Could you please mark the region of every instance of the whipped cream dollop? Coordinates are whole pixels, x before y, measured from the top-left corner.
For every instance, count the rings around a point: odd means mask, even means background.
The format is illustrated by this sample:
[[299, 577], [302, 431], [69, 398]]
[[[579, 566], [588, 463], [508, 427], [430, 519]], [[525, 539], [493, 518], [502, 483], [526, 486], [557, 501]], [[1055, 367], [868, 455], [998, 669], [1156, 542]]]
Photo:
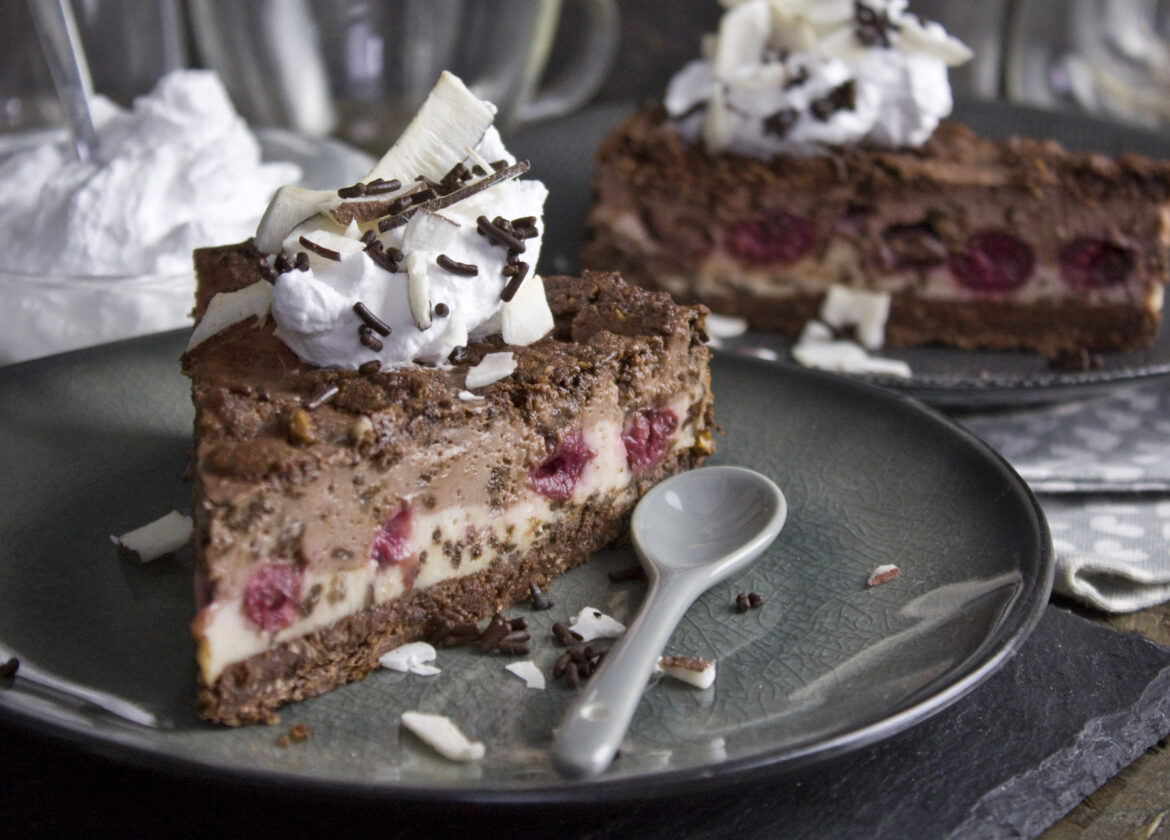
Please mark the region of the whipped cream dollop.
[[4, 270], [38, 276], [111, 276], [191, 273], [191, 251], [200, 246], [244, 239], [253, 231], [276, 187], [300, 178], [300, 168], [290, 163], [262, 163], [259, 143], [235, 110], [216, 74], [201, 70], [176, 70], [163, 77], [150, 94], [137, 98], [129, 111], [98, 95], [93, 98], [92, 111], [99, 142], [93, 161], [80, 162], [66, 143], [46, 143], [13, 154], [0, 161], [0, 238], [5, 244]]
[[255, 235], [256, 246], [270, 255], [267, 265], [272, 280], [271, 311], [278, 335], [301, 359], [318, 366], [354, 369], [375, 361], [384, 369], [417, 363], [445, 365], [453, 351], [489, 334], [501, 333], [506, 344], [527, 345], [553, 328], [541, 278], [535, 272], [543, 235], [542, 211], [548, 193], [541, 182], [521, 179], [528, 167], [508, 153], [492, 123], [496, 108], [472, 95], [457, 77], [445, 72], [408, 128], [362, 181], [332, 192], [286, 187], [277, 192]]
[[710, 151], [729, 151], [762, 157], [783, 153], [807, 154], [829, 145], [864, 144], [890, 148], [922, 145], [954, 107], [947, 69], [970, 59], [972, 51], [934, 22], [925, 22], [907, 11], [907, 0], [722, 0], [727, 8], [717, 34], [704, 40], [704, 57], [686, 64], [669, 83], [664, 105], [683, 135], [693, 142], [701, 140]]

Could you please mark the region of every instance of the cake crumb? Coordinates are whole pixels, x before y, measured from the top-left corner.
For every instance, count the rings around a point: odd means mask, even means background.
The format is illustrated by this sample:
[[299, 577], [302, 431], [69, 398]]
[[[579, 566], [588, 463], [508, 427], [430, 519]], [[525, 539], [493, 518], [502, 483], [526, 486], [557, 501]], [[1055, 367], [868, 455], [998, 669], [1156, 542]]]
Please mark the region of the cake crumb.
[[891, 581], [900, 574], [900, 568], [892, 564], [885, 564], [877, 567], [871, 574], [867, 581], [867, 585], [871, 587]]
[[764, 603], [764, 598], [755, 592], [745, 593], [740, 592], [736, 598], [736, 610], [742, 614], [752, 609], [759, 609]]
[[375, 438], [374, 429], [372, 421], [368, 416], [363, 415], [356, 419], [350, 426], [347, 431], [347, 436], [351, 445], [358, 446], [372, 444]]
[[302, 407], [297, 407], [290, 412], [287, 419], [287, 432], [289, 442], [295, 445], [309, 445], [315, 442], [317, 438], [311, 413]]
[[716, 674], [716, 667], [714, 661], [692, 656], [668, 655], [659, 658], [657, 663], [659, 668], [669, 676], [700, 689], [707, 689], [713, 684]]
[[301, 723], [293, 726], [277, 740], [277, 746], [284, 747], [307, 740], [311, 735], [311, 729], [306, 723]]

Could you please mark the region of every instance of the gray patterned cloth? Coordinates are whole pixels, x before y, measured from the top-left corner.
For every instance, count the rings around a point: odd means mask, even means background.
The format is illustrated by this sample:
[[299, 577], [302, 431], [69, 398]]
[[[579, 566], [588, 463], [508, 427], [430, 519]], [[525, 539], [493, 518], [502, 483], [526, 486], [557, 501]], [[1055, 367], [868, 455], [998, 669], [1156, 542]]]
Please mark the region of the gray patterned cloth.
[[1033, 408], [969, 415], [958, 421], [1002, 454], [1037, 494], [1050, 525], [1057, 564], [1055, 588], [1059, 592], [1098, 609], [1111, 612], [1130, 612], [1170, 600], [1170, 387], [1164, 384], [1123, 390], [1093, 399]]

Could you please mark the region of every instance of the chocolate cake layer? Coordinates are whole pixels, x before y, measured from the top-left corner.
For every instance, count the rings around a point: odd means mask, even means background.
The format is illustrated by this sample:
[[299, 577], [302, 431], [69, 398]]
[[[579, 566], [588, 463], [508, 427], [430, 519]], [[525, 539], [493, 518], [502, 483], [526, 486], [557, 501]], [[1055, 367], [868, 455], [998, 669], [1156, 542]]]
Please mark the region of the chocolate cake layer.
[[1055, 142], [1017, 138], [991, 142], [957, 123], [943, 123], [922, 149], [891, 151], [839, 148], [814, 157], [777, 157], [767, 161], [731, 154], [711, 155], [682, 141], [658, 111], [644, 111], [620, 126], [599, 149], [584, 266], [616, 269], [633, 282], [668, 291], [683, 301], [702, 301], [719, 313], [745, 317], [754, 327], [795, 334], [816, 311], [821, 297], [832, 284], [892, 293], [888, 338], [895, 345], [939, 343], [968, 347], [1019, 348], [1054, 355], [1072, 350], [1133, 349], [1151, 344], [1160, 324], [1163, 286], [1168, 277], [1167, 202], [1170, 198], [1170, 165], [1127, 154], [1116, 159], [1067, 151]]
[[[424, 638], [444, 613], [480, 620], [526, 596], [530, 582], [540, 586], [622, 534], [636, 498], [665, 475], [696, 465], [711, 451], [711, 404], [702, 308], [676, 306], [668, 297], [625, 284], [616, 274], [588, 272], [583, 278], [548, 277], [546, 291], [556, 322], [553, 334], [527, 347], [503, 347], [497, 337], [470, 346], [449, 369], [417, 366], [378, 372], [321, 369], [302, 363], [274, 334], [272, 324], [237, 323], [184, 355], [196, 405], [194, 469], [199, 609], [193, 626], [201, 669], [200, 710], [206, 718], [233, 725], [268, 719], [280, 704], [319, 693], [370, 673], [381, 653], [402, 642]], [[197, 252], [199, 315], [213, 295], [258, 281], [258, 253], [246, 244]], [[491, 351], [514, 353], [515, 372], [472, 393], [463, 386], [467, 370]]]

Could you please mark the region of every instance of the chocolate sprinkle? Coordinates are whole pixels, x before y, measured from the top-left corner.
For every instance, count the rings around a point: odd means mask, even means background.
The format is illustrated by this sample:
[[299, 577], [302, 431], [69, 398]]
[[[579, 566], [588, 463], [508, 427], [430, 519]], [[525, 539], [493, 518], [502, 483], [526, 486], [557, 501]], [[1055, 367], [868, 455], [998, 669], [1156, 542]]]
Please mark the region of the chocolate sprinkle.
[[312, 252], [322, 257], [333, 261], [340, 262], [341, 258], [340, 253], [334, 250], [326, 248], [316, 243], [302, 235], [298, 241], [307, 250]]
[[388, 325], [372, 312], [368, 308], [363, 302], [359, 301], [353, 305], [353, 310], [364, 323], [371, 329], [384, 337], [390, 335], [391, 329]]
[[364, 376], [368, 376], [380, 372], [381, 368], [381, 361], [377, 359], [373, 359], [362, 364], [358, 368], [358, 373]]
[[765, 132], [782, 138], [786, 136], [798, 120], [798, 113], [796, 109], [791, 107], [781, 109], [763, 120], [763, 128]]
[[432, 211], [440, 210], [505, 180], [524, 174], [530, 167], [528, 163], [522, 161], [510, 166], [506, 166], [485, 177], [454, 190], [426, 201], [399, 208], [391, 207], [391, 215], [377, 223], [379, 231], [384, 232], [402, 225], [416, 212], [423, 209]]
[[[512, 274], [511, 278], [501, 293], [501, 300], [505, 302], [510, 302], [518, 291], [526, 276], [529, 267], [526, 262], [518, 262], [514, 267], [518, 269]], [[503, 271], [507, 277], [508, 269], [514, 266], [506, 266]]]
[[853, 80], [849, 80], [837, 86], [824, 97], [813, 101], [809, 107], [814, 117], [821, 121], [828, 121], [834, 113], [840, 110], [853, 110], [855, 106], [855, 86]]
[[858, 41], [866, 47], [873, 47], [878, 46], [886, 48], [891, 46], [890, 32], [899, 32], [899, 27], [890, 19], [887, 10], [879, 11], [859, 1], [855, 0], [854, 9], [855, 22], [854, 33]]
[[360, 182], [358, 182], [350, 186], [340, 188], [336, 191], [339, 197], [344, 199], [360, 197], [366, 194], [366, 185]]
[[558, 622], [552, 625], [551, 631], [555, 638], [563, 645], [570, 646], [580, 641], [582, 637], [572, 631], [562, 623]]
[[375, 352], [381, 352], [383, 348], [383, 343], [374, 335], [370, 327], [366, 325], [362, 325], [358, 330], [359, 342]]
[[436, 259], [436, 263], [441, 267], [454, 274], [465, 276], [474, 276], [478, 275], [478, 267], [473, 264], [463, 263], [455, 260], [446, 255], [441, 253]]
[[549, 609], [556, 605], [554, 602], [542, 593], [535, 583], [531, 583], [529, 588], [531, 597], [532, 607], [534, 610], [541, 611]]
[[298, 252], [295, 259], [295, 266], [298, 270], [303, 271], [309, 270], [310, 266], [308, 255], [304, 252]]
[[434, 316], [441, 318], [447, 317], [450, 313], [450, 308], [444, 303], [440, 302], [435, 304], [434, 309]]
[[275, 257], [274, 266], [277, 272], [282, 274], [292, 271], [296, 266], [295, 261], [283, 252]]
[[379, 178], [371, 181], [365, 184], [365, 195], [380, 195], [400, 189], [402, 183], [397, 179], [388, 180]]

